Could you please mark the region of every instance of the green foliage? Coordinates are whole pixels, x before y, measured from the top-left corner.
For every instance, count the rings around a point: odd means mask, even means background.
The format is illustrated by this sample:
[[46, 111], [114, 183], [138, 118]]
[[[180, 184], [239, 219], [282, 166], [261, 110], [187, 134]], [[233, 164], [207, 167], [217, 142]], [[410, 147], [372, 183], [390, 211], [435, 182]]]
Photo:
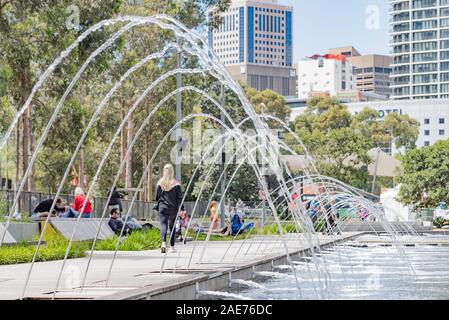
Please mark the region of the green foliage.
[[[36, 259], [37, 262], [42, 261], [46, 261], [59, 260], [64, 258], [69, 242], [69, 241], [59, 235], [47, 235], [44, 239], [46, 243], [40, 246]], [[0, 265], [27, 263], [31, 262], [35, 251], [35, 246], [23, 243], [16, 245], [0, 246]], [[85, 253], [88, 248], [88, 243], [75, 241], [72, 245], [69, 253], [68, 258], [75, 258], [84, 257]]]
[[[156, 14], [168, 14], [178, 19], [189, 28], [200, 28], [205, 26], [207, 10], [215, 5], [219, 12], [226, 10], [230, 4], [230, 0], [189, 0], [185, 1], [145, 0], [135, 2], [122, 0], [102, 0], [98, 1], [74, 0], [50, 1], [46, 0], [32, 1], [0, 1], [0, 134], [8, 127], [13, 112], [23, 105], [38, 77], [60, 53], [88, 28], [100, 21], [120, 15], [149, 16]], [[67, 98], [39, 154], [32, 179], [36, 182], [36, 191], [56, 190], [77, 144], [86, 126], [99, 104], [115, 82], [130, 68], [148, 54], [149, 50], [161, 50], [167, 39], [174, 40], [171, 32], [164, 32], [155, 25], [137, 27], [125, 34], [109, 48], [95, 58], [86, 70]], [[90, 178], [96, 173], [99, 162], [123, 117], [144, 89], [163, 72], [173, 68], [176, 62], [172, 54], [163, 60], [146, 64], [140, 71], [134, 73], [118, 92], [114, 95], [84, 141], [86, 175]], [[33, 99], [31, 117], [33, 137], [25, 140], [37, 142], [49, 120], [60, 98], [75, 74], [90, 54], [123, 25], [118, 25], [103, 28], [87, 37], [57, 68]], [[154, 150], [165, 132], [174, 125], [175, 114], [170, 101], [152, 119], [148, 128], [137, 142], [131, 156], [132, 182], [137, 183], [143, 171], [143, 163]], [[148, 113], [166, 94], [176, 88], [176, 80], [172, 77], [161, 84], [138, 108], [131, 119], [135, 128], [139, 127]], [[118, 169], [120, 162], [120, 141], [116, 141], [104, 168], [101, 172], [94, 192], [105, 194]], [[186, 114], [193, 112], [189, 106], [200, 105], [202, 99], [196, 95], [185, 94], [183, 110]], [[70, 28], [67, 23], [70, 18], [70, 6], [80, 8], [80, 24], [78, 28]], [[168, 161], [170, 148], [162, 149], [158, 162]], [[190, 84], [200, 87], [204, 80], [200, 77], [190, 79]], [[62, 192], [68, 193], [70, 189], [67, 178]], [[191, 58], [186, 64], [194, 64], [196, 58]], [[20, 165], [23, 160], [19, 155], [16, 160]], [[76, 159], [74, 166], [78, 168], [80, 159]], [[19, 178], [24, 169], [18, 168]]]
[[4, 193], [0, 192], [0, 218], [8, 214], [8, 205], [6, 195], [6, 193]]
[[[266, 114], [274, 116], [287, 123], [290, 116], [291, 110], [287, 105], [284, 98], [282, 96], [271, 90], [259, 91], [255, 89], [245, 85], [243, 86], [246, 95], [251, 104], [254, 106], [255, 110], [258, 114]], [[268, 121], [270, 129], [279, 128], [282, 126], [278, 122], [272, 121]]]
[[[405, 115], [399, 115], [391, 112], [385, 119], [381, 119], [378, 113], [374, 110], [367, 108], [354, 115], [348, 112], [347, 107], [339, 103], [336, 98], [313, 98], [308, 101], [308, 105], [304, 113], [295, 119], [294, 124], [295, 131], [315, 161], [319, 173], [333, 177], [359, 188], [368, 189], [370, 184], [370, 179], [366, 168], [373, 160], [368, 155], [368, 151], [376, 147], [389, 146], [393, 138], [397, 148], [405, 147], [407, 149], [413, 148], [418, 136], [418, 122]], [[285, 140], [299, 153], [304, 154], [305, 150], [288, 134]]]
[[[159, 232], [159, 230], [154, 228], [149, 230], [139, 230], [132, 233], [121, 241], [118, 251], [138, 251], [149, 250], [157, 248], [161, 246], [161, 242]], [[111, 238], [99, 241], [96, 245], [95, 250], [100, 251], [115, 251], [119, 238], [118, 236], [113, 236]]]
[[444, 224], [445, 221], [443, 217], [438, 217], [433, 220], [433, 225], [437, 228], [442, 228]]
[[402, 202], [406, 205], [412, 205], [416, 208], [432, 208], [437, 206], [441, 202], [449, 202], [449, 140], [442, 140], [431, 146], [418, 149], [411, 150], [403, 156], [403, 174], [400, 178], [400, 182], [402, 183], [398, 198]]
[[[278, 118], [284, 122], [290, 115], [290, 110], [282, 96], [270, 90], [258, 91], [240, 82], [248, 99], [255, 108], [257, 113], [264, 113]], [[255, 201], [259, 200], [259, 181], [254, 172], [254, 168], [246, 162], [241, 165], [229, 187], [226, 195], [231, 199], [236, 199], [240, 198], [244, 201]], [[193, 187], [192, 195], [196, 198], [200, 197], [200, 192], [203, 184], [205, 184], [201, 197], [203, 199], [209, 199], [212, 193], [217, 200], [221, 197], [219, 186], [215, 192], [212, 192], [220, 176], [221, 172], [218, 165], [212, 168], [210, 177], [206, 181], [206, 175], [210, 168], [210, 164], [203, 164], [198, 178]], [[239, 123], [248, 116], [241, 105], [241, 102], [234, 93], [227, 92], [226, 99], [226, 108], [235, 123]], [[220, 113], [215, 106], [209, 108], [206, 104], [201, 111], [213, 114], [219, 118]], [[280, 129], [281, 125], [275, 121], [268, 121], [270, 129]], [[227, 169], [227, 172], [235, 172], [239, 164], [230, 164]], [[253, 129], [251, 120], [242, 126], [242, 130]], [[240, 147], [240, 143], [235, 143], [235, 150]], [[240, 155], [244, 154], [241, 151]], [[216, 154], [211, 155], [216, 157]]]
[[[266, 225], [262, 228], [256, 229], [255, 232], [260, 235], [273, 235], [280, 234], [278, 225], [275, 223], [271, 223], [273, 224], [268, 224]], [[283, 234], [293, 233], [302, 232], [300, 228], [298, 230], [298, 227], [295, 223], [291, 222], [287, 223], [283, 223], [281, 224], [282, 226]]]
[[315, 225], [314, 225], [316, 233], [317, 232], [324, 232], [326, 228], [326, 222], [324, 218], [319, 218]]

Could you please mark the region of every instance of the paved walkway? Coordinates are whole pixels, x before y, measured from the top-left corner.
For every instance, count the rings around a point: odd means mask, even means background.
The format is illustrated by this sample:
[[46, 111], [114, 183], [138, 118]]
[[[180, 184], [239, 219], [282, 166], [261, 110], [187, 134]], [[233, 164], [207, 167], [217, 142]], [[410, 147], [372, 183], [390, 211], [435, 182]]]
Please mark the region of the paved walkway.
[[[230, 248], [230, 241], [208, 242], [205, 247], [205, 242], [189, 242], [185, 244], [176, 244], [177, 252], [167, 254], [163, 273], [160, 273], [164, 257], [158, 250], [135, 252], [118, 252], [113, 266], [111, 280], [106, 288], [105, 284], [113, 253], [109, 252], [94, 252], [89, 270], [85, 287], [81, 294], [80, 287], [87, 266], [88, 258], [70, 259], [66, 263], [56, 298], [88, 299], [106, 297], [113, 294], [122, 293], [128, 290], [156, 287], [162, 287], [190, 279], [228, 267], [233, 268], [273, 257], [285, 255], [285, 249], [284, 242], [278, 237], [256, 237], [243, 242], [243, 240], [233, 242]], [[36, 262], [24, 297], [50, 299], [57, 283], [57, 278], [62, 266], [62, 261]], [[31, 264], [0, 266], [0, 299], [17, 299], [21, 298], [26, 276]], [[305, 249], [310, 248], [311, 244], [303, 235], [287, 235], [285, 242], [291, 252], [295, 252]], [[312, 246], [322, 245], [356, 236], [360, 233], [345, 233], [341, 236], [315, 236]]]

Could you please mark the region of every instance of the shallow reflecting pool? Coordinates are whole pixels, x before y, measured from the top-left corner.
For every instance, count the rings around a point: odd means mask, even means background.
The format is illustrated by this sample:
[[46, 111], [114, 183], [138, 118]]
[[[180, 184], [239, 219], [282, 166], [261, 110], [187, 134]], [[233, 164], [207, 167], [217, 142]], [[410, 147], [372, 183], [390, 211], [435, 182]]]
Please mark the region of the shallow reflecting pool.
[[311, 257], [297, 258], [293, 261], [298, 281], [295, 279], [293, 270], [290, 265], [276, 267], [276, 272], [262, 272], [257, 274], [258, 278], [254, 281], [233, 280], [231, 289], [226, 292], [216, 293], [212, 292], [204, 293], [202, 299], [329, 299], [365, 299], [376, 300], [409, 299], [449, 299], [449, 247], [444, 243], [449, 241], [449, 236], [425, 236], [411, 238], [403, 237], [398, 239], [403, 242], [399, 248], [386, 237], [379, 237], [379, 242], [374, 242], [373, 237], [345, 243], [323, 251], [315, 257], [317, 264], [313, 263]]

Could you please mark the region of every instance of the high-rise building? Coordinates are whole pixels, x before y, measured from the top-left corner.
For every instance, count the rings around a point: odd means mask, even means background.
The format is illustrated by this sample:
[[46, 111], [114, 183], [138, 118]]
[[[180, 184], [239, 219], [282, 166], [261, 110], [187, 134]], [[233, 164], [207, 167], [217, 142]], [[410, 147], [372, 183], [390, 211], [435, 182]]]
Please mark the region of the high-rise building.
[[330, 54], [342, 55], [346, 57], [348, 61], [355, 67], [355, 73], [357, 80], [357, 90], [384, 96], [387, 100], [391, 95], [390, 80], [392, 59], [390, 56], [374, 54], [362, 55], [352, 46], [329, 49]]
[[449, 98], [449, 0], [390, 0], [390, 7], [391, 42], [393, 59], [392, 70], [392, 100], [415, 99]]
[[303, 60], [298, 63], [298, 95], [299, 99], [307, 99], [313, 96], [322, 95], [336, 96], [342, 92], [356, 90], [356, 83], [354, 73], [354, 67], [347, 60], [345, 56], [328, 54], [323, 56], [315, 55]]
[[[222, 22], [218, 29], [209, 28], [209, 44], [236, 80], [240, 80], [252, 87], [259, 90], [271, 89], [284, 96], [295, 96], [296, 74], [293, 65], [293, 50], [292, 7], [279, 5], [277, 0], [233, 0], [229, 9], [221, 14]], [[209, 13], [210, 18], [213, 14], [213, 8]]]

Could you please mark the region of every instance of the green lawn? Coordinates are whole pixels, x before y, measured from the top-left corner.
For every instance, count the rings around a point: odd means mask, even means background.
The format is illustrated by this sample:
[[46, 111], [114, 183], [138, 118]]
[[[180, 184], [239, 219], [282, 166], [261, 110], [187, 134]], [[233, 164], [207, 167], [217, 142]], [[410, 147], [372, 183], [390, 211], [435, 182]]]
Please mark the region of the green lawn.
[[[14, 245], [4, 245], [0, 247], [0, 265], [14, 264], [31, 262], [35, 251], [35, 246], [25, 243]], [[46, 236], [45, 239], [46, 243], [40, 247], [35, 261], [49, 261], [63, 259], [68, 245], [69, 241], [58, 235], [54, 235], [50, 236]], [[83, 242], [77, 241], [72, 244], [68, 258], [77, 258], [85, 256], [85, 253], [88, 248], [88, 242]]]
[[[144, 230], [135, 232], [123, 239], [119, 247], [118, 251], [139, 251], [155, 249], [161, 247], [161, 242], [158, 229]], [[0, 247], [0, 265], [27, 263], [31, 262], [35, 251], [35, 245], [31, 245], [26, 243], [22, 243], [15, 245], [4, 245]], [[45, 242], [39, 249], [36, 259], [37, 262], [44, 261], [60, 260], [64, 258], [69, 241], [61, 236], [53, 234], [44, 237]], [[92, 248], [92, 241], [75, 241], [72, 244], [68, 258], [78, 258], [86, 256], [86, 253]], [[100, 251], [114, 251], [119, 239], [117, 235], [105, 240], [100, 240], [96, 243], [95, 250]], [[256, 235], [264, 235], [279, 234], [277, 225], [273, 224], [269, 224], [262, 228], [255, 228], [248, 237], [251, 238]], [[242, 240], [247, 237], [248, 231], [236, 237], [232, 236], [225, 236], [211, 235], [209, 241], [230, 241], [234, 239]], [[295, 224], [291, 223], [283, 224], [284, 233], [296, 232]], [[196, 239], [197, 233], [189, 230], [188, 236], [194, 240]], [[205, 241], [207, 234], [199, 234], [198, 241]]]
[[[160, 247], [161, 244], [158, 230], [147, 230], [143, 231], [135, 232], [123, 240], [119, 248], [120, 251], [137, 251], [154, 249]], [[35, 245], [31, 245], [26, 243], [22, 243], [15, 245], [4, 245], [0, 247], [0, 265], [7, 265], [12, 264], [27, 263], [31, 262], [35, 251]], [[47, 235], [45, 238], [45, 243], [40, 246], [36, 259], [37, 262], [44, 261], [60, 260], [64, 258], [69, 241], [59, 235]], [[87, 251], [91, 249], [92, 245], [92, 241], [75, 241], [72, 244], [68, 258], [80, 258], [86, 256]], [[119, 237], [115, 236], [113, 238], [98, 241], [94, 250], [109, 251], [114, 251]]]
[[[158, 228], [150, 230], [146, 230], [138, 231], [134, 232], [122, 240], [119, 249], [121, 251], [139, 251], [155, 249], [161, 247], [161, 242]], [[98, 241], [95, 247], [95, 250], [102, 251], [114, 251], [117, 245], [119, 238], [118, 236], [114, 236], [109, 239]]]

